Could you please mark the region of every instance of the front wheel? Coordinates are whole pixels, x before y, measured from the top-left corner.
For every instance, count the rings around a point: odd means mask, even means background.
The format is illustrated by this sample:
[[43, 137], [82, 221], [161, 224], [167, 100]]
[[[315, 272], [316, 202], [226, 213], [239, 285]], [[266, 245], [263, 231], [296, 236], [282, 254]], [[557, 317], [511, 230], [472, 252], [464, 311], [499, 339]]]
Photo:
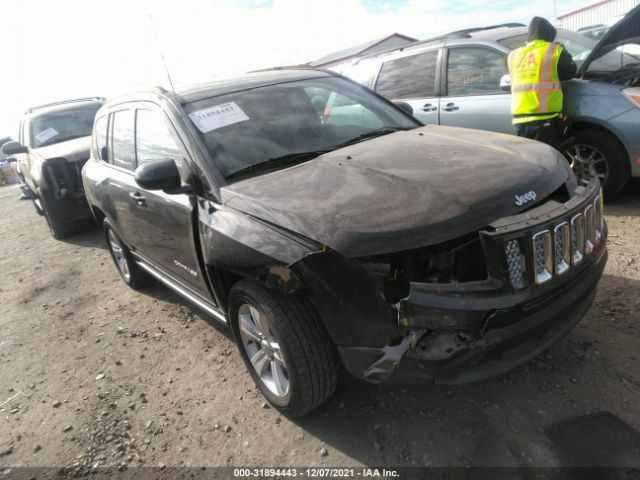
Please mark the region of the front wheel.
[[563, 142], [559, 149], [568, 160], [579, 181], [594, 176], [598, 177], [601, 183], [605, 198], [612, 198], [624, 188], [630, 176], [630, 168], [628, 156], [622, 144], [612, 134], [594, 129], [575, 131]]
[[38, 190], [38, 194], [32, 197], [33, 202], [37, 212], [44, 216], [51, 234], [55, 239], [59, 240], [67, 237], [74, 233], [77, 227], [76, 223], [66, 223], [59, 220], [53, 210], [48, 203], [45, 197]]
[[107, 245], [119, 274], [125, 283], [133, 289], [141, 289], [149, 283], [149, 276], [135, 263], [133, 258], [127, 247], [123, 243], [115, 232], [106, 218], [103, 223], [103, 227], [105, 234]]
[[334, 348], [315, 309], [304, 293], [285, 295], [269, 290], [258, 284], [244, 280], [235, 285], [230, 292], [229, 307], [231, 326], [242, 357], [255, 382], [267, 400], [277, 409], [289, 417], [297, 417], [307, 413], [324, 403], [335, 391], [337, 380], [337, 370]]

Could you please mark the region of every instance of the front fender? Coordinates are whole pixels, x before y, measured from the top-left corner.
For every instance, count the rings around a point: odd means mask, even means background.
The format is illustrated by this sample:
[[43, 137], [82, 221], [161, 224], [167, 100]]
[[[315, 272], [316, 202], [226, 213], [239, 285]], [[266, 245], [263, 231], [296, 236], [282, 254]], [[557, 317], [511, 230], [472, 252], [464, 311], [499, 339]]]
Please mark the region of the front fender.
[[308, 240], [244, 213], [218, 205], [200, 197], [198, 197], [198, 221], [203, 257], [206, 264], [245, 276], [271, 265], [290, 265], [308, 254], [321, 249], [321, 245]]

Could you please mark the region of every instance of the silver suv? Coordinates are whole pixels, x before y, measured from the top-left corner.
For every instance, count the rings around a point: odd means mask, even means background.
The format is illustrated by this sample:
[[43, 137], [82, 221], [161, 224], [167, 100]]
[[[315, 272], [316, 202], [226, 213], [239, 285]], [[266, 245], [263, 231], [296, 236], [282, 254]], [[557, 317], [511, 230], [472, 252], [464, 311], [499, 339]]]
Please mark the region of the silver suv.
[[[336, 66], [336, 70], [393, 100], [405, 102], [412, 107], [414, 116], [424, 123], [481, 129], [512, 134], [516, 132], [511, 123], [509, 81], [506, 58], [509, 52], [526, 41], [527, 27], [510, 25], [462, 31], [415, 43], [410, 46], [362, 58], [350, 64]], [[570, 119], [562, 149], [579, 176], [594, 171], [600, 177], [606, 197], [611, 197], [620, 191], [631, 176], [640, 176], [640, 68], [640, 7], [636, 7], [598, 42], [574, 32], [558, 29], [558, 39], [572, 55], [579, 67], [578, 78], [564, 83], [565, 111]]]

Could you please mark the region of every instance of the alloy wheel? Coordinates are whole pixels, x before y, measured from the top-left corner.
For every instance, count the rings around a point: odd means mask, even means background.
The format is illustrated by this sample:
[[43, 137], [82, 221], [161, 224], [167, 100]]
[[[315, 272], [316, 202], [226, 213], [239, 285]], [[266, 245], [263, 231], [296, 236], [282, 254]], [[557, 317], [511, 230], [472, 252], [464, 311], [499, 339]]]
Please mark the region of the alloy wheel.
[[120, 272], [127, 282], [130, 281], [130, 271], [128, 261], [121, 243], [110, 228], [108, 231], [108, 237], [110, 248], [114, 257], [115, 262]]
[[285, 397], [289, 392], [289, 380], [287, 366], [278, 343], [270, 330], [265, 314], [253, 306], [245, 303], [241, 305], [238, 311], [238, 324], [243, 347], [249, 359], [252, 366], [264, 385], [268, 388], [270, 392], [279, 397]]
[[576, 144], [571, 146], [566, 150], [566, 154], [569, 158], [571, 167], [579, 181], [594, 177], [598, 177], [603, 186], [607, 180], [609, 175], [609, 169], [607, 160], [604, 154], [598, 149], [590, 145], [580, 144]]

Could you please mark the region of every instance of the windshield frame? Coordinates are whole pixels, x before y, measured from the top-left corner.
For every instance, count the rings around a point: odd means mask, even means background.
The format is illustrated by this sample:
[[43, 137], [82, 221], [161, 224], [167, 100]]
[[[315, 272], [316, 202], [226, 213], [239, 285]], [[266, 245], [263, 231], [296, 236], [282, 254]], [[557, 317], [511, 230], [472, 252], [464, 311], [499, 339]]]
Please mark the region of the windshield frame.
[[[245, 95], [257, 91], [265, 92], [282, 86], [304, 88], [314, 87], [326, 82], [328, 86], [334, 85], [334, 89], [349, 93], [356, 92], [360, 99], [365, 98], [399, 119], [392, 127], [404, 130], [414, 129], [423, 126], [421, 122], [398, 107], [393, 102], [362, 85], [344, 76], [327, 72], [327, 76], [318, 76], [316, 71], [314, 76], [304, 77], [275, 83], [271, 83], [202, 98], [182, 104], [182, 108], [189, 126], [195, 133], [211, 168], [216, 170], [216, 176], [223, 180], [222, 186], [237, 182], [250, 177], [265, 174], [275, 170], [287, 168], [312, 159], [301, 156], [301, 161], [284, 161], [282, 166], [274, 165], [264, 169], [257, 168], [254, 174], [240, 175], [233, 179], [234, 175], [240, 169], [229, 170], [225, 164], [218, 158], [208, 143], [205, 135], [214, 131], [203, 133], [192, 119], [190, 114], [221, 104], [225, 104], [235, 99], [240, 100]], [[284, 151], [281, 155], [272, 155], [266, 154], [258, 160], [246, 163], [242, 168], [263, 163], [271, 158], [283, 155], [304, 153], [304, 149]], [[321, 148], [309, 147], [306, 151], [321, 150], [331, 151], [336, 149], [338, 144], [346, 140], [354, 140], [350, 137], [337, 142], [336, 145], [326, 145]], [[381, 127], [370, 128], [371, 132]], [[341, 82], [336, 84], [331, 82]]]
[[[77, 138], [92, 136], [93, 124], [98, 111], [102, 107], [102, 103], [96, 102], [89, 102], [71, 106], [67, 106], [63, 109], [54, 109], [42, 112], [32, 114], [28, 119], [26, 132], [28, 135], [26, 139], [29, 143], [29, 147], [34, 149], [43, 148]], [[35, 137], [52, 126], [47, 127], [46, 122], [44, 127], [37, 130], [34, 127], [35, 123], [43, 120], [48, 117], [55, 116], [64, 116], [77, 114], [79, 112], [87, 112], [95, 109], [88, 133], [80, 132], [76, 134], [63, 136], [56, 140], [56, 136], [40, 141]]]

